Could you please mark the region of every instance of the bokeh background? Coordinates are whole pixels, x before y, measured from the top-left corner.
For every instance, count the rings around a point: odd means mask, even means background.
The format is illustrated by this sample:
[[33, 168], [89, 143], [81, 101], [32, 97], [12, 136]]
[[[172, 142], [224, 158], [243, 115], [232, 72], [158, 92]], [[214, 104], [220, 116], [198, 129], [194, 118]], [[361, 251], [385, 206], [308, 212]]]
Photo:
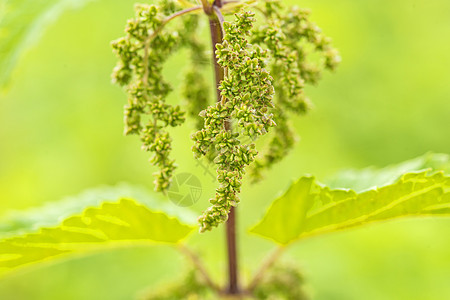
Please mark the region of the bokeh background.
[[[450, 2], [446, 0], [377, 0], [355, 1], [310, 0], [285, 2], [311, 8], [314, 19], [340, 50], [343, 61], [335, 74], [326, 74], [318, 87], [307, 88], [316, 107], [309, 115], [296, 119], [295, 124], [301, 139], [294, 151], [282, 163], [271, 170], [263, 184], [245, 186], [239, 211], [241, 265], [246, 279], [272, 246], [270, 242], [246, 234], [246, 228], [255, 223], [273, 199], [295, 178], [307, 173], [316, 175], [321, 180], [344, 168], [380, 167], [415, 157], [429, 151], [450, 153]], [[147, 154], [141, 151], [138, 138], [122, 136], [122, 110], [126, 97], [123, 91], [110, 83], [110, 73], [116, 61], [108, 43], [122, 34], [125, 22], [133, 13], [133, 0], [114, 1], [96, 0], [80, 9], [67, 11], [47, 29], [37, 44], [22, 56], [0, 100], [0, 216], [10, 210], [37, 206], [79, 193], [88, 188], [125, 182], [152, 190], [153, 169], [147, 162]], [[296, 262], [305, 273], [309, 290], [317, 300], [391, 300], [431, 300], [450, 299], [450, 218], [395, 221], [308, 240], [291, 248], [285, 259]], [[156, 246], [109, 250], [24, 270], [0, 280], [0, 299], [10, 300], [89, 299], [132, 299], [141, 292], [177, 278], [189, 264], [171, 248]], [[173, 130], [175, 141], [174, 146], [180, 172], [193, 172], [204, 184], [202, 198], [192, 209], [198, 211], [204, 209], [214, 188], [211, 178], [197, 165], [190, 152], [192, 126]], [[226, 271], [223, 232], [220, 228], [211, 233], [193, 237], [189, 243], [205, 257], [210, 271], [223, 279]], [[174, 82], [180, 79], [184, 53], [169, 61], [168, 77]], [[170, 101], [178, 101], [179, 95], [174, 93]]]

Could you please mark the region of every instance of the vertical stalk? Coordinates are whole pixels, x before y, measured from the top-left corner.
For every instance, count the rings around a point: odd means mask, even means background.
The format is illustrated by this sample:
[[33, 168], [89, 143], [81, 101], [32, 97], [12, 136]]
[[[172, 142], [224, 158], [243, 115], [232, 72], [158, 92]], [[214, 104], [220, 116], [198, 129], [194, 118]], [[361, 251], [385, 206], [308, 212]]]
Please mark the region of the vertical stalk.
[[230, 211], [226, 225], [226, 229], [228, 257], [229, 277], [228, 288], [227, 293], [232, 294], [239, 294], [238, 275], [237, 247], [236, 242], [236, 208], [232, 207]]
[[219, 87], [220, 82], [224, 79], [224, 75], [225, 73], [223, 68], [218, 64], [217, 59], [215, 53], [216, 48], [216, 44], [221, 43], [223, 38], [222, 30], [218, 19], [215, 15], [211, 15], [209, 22], [211, 35], [212, 45], [212, 50], [213, 50], [212, 54], [215, 74], [215, 78], [217, 102], [221, 102], [221, 97]]
[[[230, 211], [226, 225], [226, 234], [228, 258], [228, 283], [226, 291], [226, 294], [235, 295], [240, 293], [238, 281], [238, 263], [237, 254], [236, 231], [236, 211], [233, 206]], [[210, 12], [209, 16], [210, 18], [209, 22], [211, 35], [213, 55], [212, 54], [215, 74], [215, 78], [217, 101], [221, 102], [221, 97], [219, 88], [220, 82], [224, 79], [225, 73], [224, 69], [217, 63], [217, 59], [215, 53], [217, 43], [221, 43], [223, 39], [223, 34], [219, 18], [216, 14], [214, 8], [219, 9], [222, 5], [222, 0], [215, 0], [212, 8], [205, 9], [205, 12]], [[224, 125], [226, 130], [231, 130], [231, 124], [226, 121]]]

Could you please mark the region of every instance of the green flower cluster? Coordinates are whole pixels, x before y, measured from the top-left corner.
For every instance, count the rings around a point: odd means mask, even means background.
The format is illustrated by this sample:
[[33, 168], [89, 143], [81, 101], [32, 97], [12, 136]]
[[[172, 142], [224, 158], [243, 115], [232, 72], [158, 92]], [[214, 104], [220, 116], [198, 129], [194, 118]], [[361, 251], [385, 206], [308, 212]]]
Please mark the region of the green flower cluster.
[[[195, 123], [195, 128], [199, 130], [203, 127], [203, 119], [199, 116], [199, 112], [206, 108], [208, 105], [210, 87], [205, 79], [203, 75], [203, 70], [206, 66], [210, 66], [210, 57], [206, 56], [207, 52], [204, 45], [200, 42], [196, 31], [191, 31], [189, 38], [185, 40], [190, 49], [189, 53], [190, 63], [183, 76], [184, 80], [182, 86], [182, 95], [186, 103], [187, 114]], [[187, 19], [185, 24], [189, 24], [191, 28], [197, 28], [198, 26], [199, 19], [197, 15], [191, 15], [186, 17]]]
[[[306, 300], [310, 298], [304, 289], [305, 281], [303, 275], [295, 265], [281, 264], [283, 265], [276, 265], [271, 267], [259, 283], [253, 290], [249, 291], [245, 299], [274, 300], [287, 299]], [[149, 292], [144, 292], [139, 299], [146, 300], [166, 300], [181, 299], [194, 300], [221, 299], [229, 299], [225, 296], [221, 297], [220, 293], [207, 284], [205, 280], [197, 270], [191, 270], [180, 280], [176, 282], [163, 285], [159, 288], [149, 290]]]
[[[225, 22], [223, 43], [216, 45], [216, 55], [218, 59], [218, 64], [226, 70], [226, 78], [220, 83], [221, 101], [201, 112], [200, 116], [204, 119], [204, 128], [196, 133], [192, 137], [195, 142], [193, 149], [194, 155], [198, 158], [208, 154], [213, 145], [217, 154], [214, 161], [218, 166], [217, 170], [219, 186], [216, 190], [216, 196], [210, 200], [211, 206], [199, 218], [201, 232], [209, 230], [227, 220], [230, 209], [238, 203], [242, 177], [245, 172], [244, 168], [255, 160], [257, 152], [253, 143], [244, 144], [239, 138], [244, 135], [253, 139], [268, 132], [269, 128], [275, 126], [271, 111], [274, 106], [272, 101], [274, 90], [272, 83], [272, 78], [265, 68], [265, 61], [267, 57], [267, 51], [262, 50], [259, 46], [251, 45], [246, 38], [249, 34], [255, 20], [252, 12], [243, 12], [236, 15], [236, 19], [234, 23]], [[233, 125], [234, 132], [230, 131]]]
[[155, 173], [155, 190], [160, 191], [167, 191], [174, 171], [176, 167], [174, 161], [169, 157], [172, 140], [166, 128], [181, 125], [185, 120], [184, 115], [179, 106], [173, 106], [166, 103], [165, 99], [172, 88], [164, 79], [162, 73], [164, 63], [170, 55], [181, 46], [191, 46], [191, 32], [195, 31], [197, 23], [188, 18], [178, 29], [164, 26], [168, 16], [176, 12], [178, 8], [173, 1], [164, 0], [158, 5], [137, 4], [135, 8], [136, 16], [128, 21], [125, 31], [126, 35], [112, 42], [112, 46], [119, 59], [112, 76], [114, 82], [125, 88], [128, 95], [128, 103], [125, 107], [125, 135], [134, 134], [139, 135], [142, 142], [142, 149], [153, 154], [149, 162], [158, 167], [159, 171]]
[[304, 290], [304, 278], [302, 273], [295, 267], [291, 265], [277, 265], [272, 267], [255, 289], [253, 293], [256, 299], [266, 300], [287, 299], [306, 300], [310, 298]]
[[256, 161], [252, 170], [252, 176], [255, 181], [262, 178], [262, 170], [271, 166], [287, 155], [294, 145], [295, 137], [292, 127], [288, 121], [288, 112], [299, 114], [305, 113], [310, 107], [310, 102], [304, 91], [305, 84], [316, 84], [320, 78], [324, 69], [334, 70], [340, 61], [339, 53], [331, 46], [331, 40], [325, 36], [315, 24], [309, 20], [309, 10], [292, 7], [285, 10], [280, 1], [272, 0], [264, 0], [260, 9], [267, 21], [252, 31], [252, 42], [267, 48], [270, 52], [271, 58], [269, 65], [271, 74], [275, 78], [274, 83], [276, 94], [276, 108], [274, 114], [277, 125], [267, 151], [261, 158]]
[[216, 299], [215, 295], [214, 293], [201, 276], [197, 270], [190, 270], [181, 281], [172, 284], [168, 286], [164, 286], [160, 289], [153, 290], [147, 295], [143, 295], [142, 300], [172, 300], [176, 299], [197, 300], [212, 299]]
[[[189, 67], [185, 73], [181, 93], [187, 104], [187, 115], [195, 120], [198, 131], [191, 137], [194, 141], [193, 151], [196, 158], [203, 156], [216, 164], [219, 185], [209, 207], [199, 218], [201, 232], [209, 230], [227, 220], [230, 209], [238, 204], [242, 178], [246, 167], [252, 164], [251, 173], [254, 180], [262, 179], [262, 170], [271, 166], [288, 154], [296, 139], [289, 121], [289, 114], [304, 114], [310, 106], [304, 91], [305, 84], [314, 84], [318, 82], [324, 69], [334, 70], [340, 59], [337, 52], [331, 45], [330, 41], [309, 18], [309, 11], [297, 7], [285, 9], [278, 0], [263, 0], [252, 7], [261, 12], [266, 21], [253, 27], [255, 21], [253, 12], [243, 12], [235, 14], [235, 22], [223, 22], [223, 42], [216, 45], [215, 56], [225, 75], [219, 86], [221, 100], [208, 108], [209, 89], [203, 75], [204, 67], [210, 65], [204, 46], [198, 36], [199, 16], [190, 12], [201, 11], [202, 7], [187, 1], [159, 0], [158, 5], [137, 4], [135, 17], [129, 20], [125, 31], [126, 35], [111, 44], [119, 59], [113, 73], [113, 81], [124, 87], [128, 95], [128, 103], [125, 107], [125, 134], [135, 134], [139, 136], [144, 150], [152, 153], [151, 163], [160, 169], [155, 174], [155, 186], [157, 191], [167, 191], [176, 166], [170, 156], [172, 141], [168, 129], [180, 125], [185, 121], [185, 114], [178, 105], [170, 105], [165, 101], [172, 88], [162, 75], [163, 65], [171, 54], [182, 47], [189, 48]], [[275, 126], [267, 151], [257, 158], [254, 141]], [[183, 22], [168, 26], [169, 21], [183, 15]], [[244, 1], [234, 7], [248, 6]]]

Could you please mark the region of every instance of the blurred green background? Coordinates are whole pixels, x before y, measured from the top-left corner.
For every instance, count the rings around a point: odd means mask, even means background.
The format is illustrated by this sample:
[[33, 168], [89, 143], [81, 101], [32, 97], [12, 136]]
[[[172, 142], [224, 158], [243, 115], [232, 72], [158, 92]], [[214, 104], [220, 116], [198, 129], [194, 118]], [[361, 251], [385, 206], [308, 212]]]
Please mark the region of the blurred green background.
[[[295, 121], [301, 140], [291, 155], [272, 170], [263, 185], [245, 186], [239, 211], [241, 264], [246, 279], [271, 247], [269, 242], [246, 234], [246, 229], [262, 215], [270, 202], [296, 177], [309, 173], [323, 179], [340, 169], [387, 165], [415, 157], [429, 151], [450, 153], [450, 2], [446, 0], [381, 0], [349, 1], [316, 0], [292, 1], [287, 2], [311, 8], [314, 19], [341, 52], [343, 62], [335, 74], [326, 74], [319, 86], [307, 89], [316, 107], [310, 114]], [[122, 110], [126, 97], [122, 90], [110, 83], [110, 73], [116, 61], [108, 43], [122, 34], [125, 22], [133, 13], [133, 0], [113, 1], [97, 0], [80, 9], [68, 11], [49, 27], [37, 44], [22, 57], [0, 102], [0, 213], [39, 205], [78, 193], [87, 188], [127, 182], [152, 189], [152, 168], [147, 162], [147, 154], [141, 151], [138, 138], [122, 136]], [[290, 249], [285, 259], [294, 260], [303, 269], [315, 300], [361, 299], [370, 300], [390, 299], [427, 300], [450, 299], [450, 219], [423, 219], [391, 222], [309, 240]], [[140, 247], [113, 250], [24, 270], [0, 281], [0, 300], [59, 299], [132, 299], [142, 291], [175, 279], [188, 265], [175, 251], [165, 247]], [[173, 130], [174, 146], [180, 172], [194, 172], [204, 183], [202, 198], [192, 209], [203, 210], [214, 188], [211, 178], [198, 167], [190, 152], [192, 126]], [[210, 271], [223, 278], [226, 270], [223, 247], [223, 233], [220, 229], [210, 233], [193, 237], [189, 243], [206, 257]], [[174, 82], [181, 78], [183, 54], [169, 61], [168, 77]], [[179, 97], [175, 92], [171, 101], [178, 101]], [[207, 247], [213, 241], [218, 248]]]

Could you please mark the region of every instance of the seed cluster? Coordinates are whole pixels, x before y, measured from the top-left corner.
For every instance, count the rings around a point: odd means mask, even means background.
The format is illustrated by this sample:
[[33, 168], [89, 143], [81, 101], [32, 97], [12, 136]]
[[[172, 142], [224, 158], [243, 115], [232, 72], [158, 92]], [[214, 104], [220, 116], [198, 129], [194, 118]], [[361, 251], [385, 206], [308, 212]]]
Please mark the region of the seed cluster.
[[155, 190], [160, 191], [167, 191], [176, 166], [174, 160], [170, 158], [172, 140], [167, 130], [168, 127], [175, 127], [180, 125], [185, 121], [184, 113], [178, 105], [174, 106], [168, 104], [165, 100], [172, 88], [164, 79], [162, 73], [164, 63], [170, 55], [181, 46], [191, 46], [190, 40], [191, 32], [195, 32], [197, 23], [188, 18], [179, 28], [171, 28], [164, 26], [167, 16], [172, 14], [178, 9], [173, 1], [163, 0], [158, 5], [136, 4], [135, 9], [135, 17], [129, 20], [125, 31], [126, 35], [112, 42], [112, 46], [119, 59], [112, 76], [114, 82], [124, 87], [128, 95], [128, 103], [125, 107], [125, 135], [134, 134], [139, 135], [142, 142], [142, 149], [152, 153], [150, 162], [159, 169], [155, 174]]
[[253, 30], [252, 35], [252, 42], [262, 46], [271, 52], [269, 65], [271, 74], [275, 79], [273, 84], [276, 90], [274, 119], [277, 124], [267, 150], [262, 157], [257, 159], [251, 173], [254, 180], [262, 179], [262, 170], [271, 166], [287, 155], [295, 142], [294, 131], [288, 121], [288, 113], [301, 114], [305, 113], [311, 105], [304, 91], [305, 84], [316, 84], [320, 79], [323, 69], [335, 70], [340, 61], [339, 53], [331, 46], [331, 40], [322, 33], [319, 27], [309, 20], [311, 14], [308, 10], [295, 7], [291, 7], [287, 10], [282, 6], [281, 1], [271, 0], [265, 0], [259, 8], [266, 18], [266, 22]]
[[[191, 31], [186, 41], [190, 48], [189, 55], [189, 64], [184, 73], [182, 88], [181, 86], [182, 95], [185, 101], [188, 116], [194, 121], [196, 130], [203, 128], [203, 119], [199, 116], [199, 112], [206, 108], [209, 102], [209, 96], [210, 86], [208, 81], [204, 79], [203, 72], [206, 66], [210, 67], [210, 59], [203, 43], [198, 38], [197, 31]], [[193, 29], [198, 27], [199, 19], [197, 15], [190, 15], [185, 17], [187, 19], [185, 23], [190, 25]]]
[[217, 170], [219, 186], [216, 190], [216, 196], [210, 200], [211, 206], [199, 218], [201, 232], [209, 230], [227, 220], [230, 209], [238, 204], [242, 177], [245, 172], [245, 167], [255, 160], [257, 153], [254, 143], [243, 143], [241, 138], [247, 136], [253, 140], [257, 137], [267, 133], [269, 129], [275, 125], [271, 111], [274, 106], [272, 101], [274, 90], [272, 83], [272, 78], [265, 68], [265, 62], [268, 52], [258, 46], [250, 44], [246, 38], [250, 33], [254, 20], [254, 13], [248, 12], [237, 13], [235, 23], [224, 22], [224, 42], [216, 45], [216, 55], [218, 59], [218, 64], [227, 70], [226, 78], [220, 83], [221, 101], [199, 113], [204, 120], [204, 128], [196, 133], [192, 137], [195, 142], [193, 149], [194, 154], [197, 158], [209, 154], [213, 145], [216, 155], [214, 161], [218, 166]]
[[[160, 0], [157, 5], [138, 4], [135, 8], [135, 17], [128, 21], [124, 36], [113, 42], [112, 46], [119, 59], [113, 73], [113, 81], [126, 89], [129, 101], [125, 107], [125, 134], [139, 135], [144, 150], [152, 153], [151, 163], [159, 168], [155, 175], [155, 190], [164, 192], [169, 188], [176, 164], [170, 157], [172, 141], [168, 130], [184, 123], [186, 115], [194, 119], [197, 131], [192, 137], [194, 144], [192, 149], [196, 158], [204, 157], [216, 164], [218, 185], [215, 195], [210, 201], [211, 205], [199, 218], [200, 232], [208, 231], [227, 220], [230, 210], [239, 203], [239, 195], [246, 167], [250, 165], [250, 173], [255, 181], [262, 178], [263, 170], [270, 167], [288, 154], [296, 140], [289, 118], [291, 114], [304, 114], [311, 105], [304, 92], [305, 84], [317, 84], [324, 69], [334, 70], [341, 59], [329, 40], [310, 19], [308, 11], [296, 7], [285, 9], [279, 0], [261, 0], [254, 3], [224, 3], [223, 13], [231, 11], [228, 6], [244, 8], [241, 12], [235, 14], [235, 21], [223, 23], [223, 42], [216, 45], [215, 55], [218, 63], [225, 71], [225, 76], [219, 86], [221, 100], [214, 105], [209, 106], [209, 88], [203, 74], [210, 61], [199, 33], [199, 15], [191, 12], [201, 12], [201, 7], [190, 1]], [[171, 54], [183, 47], [188, 48], [188, 67], [184, 74], [180, 94], [185, 100], [187, 114], [178, 105], [171, 105], [165, 101], [172, 88], [163, 77], [163, 66]], [[267, 149], [259, 155], [253, 142], [273, 128]], [[266, 20], [255, 25], [255, 14], [245, 10], [255, 8]], [[182, 22], [170, 21], [181, 16]]]

